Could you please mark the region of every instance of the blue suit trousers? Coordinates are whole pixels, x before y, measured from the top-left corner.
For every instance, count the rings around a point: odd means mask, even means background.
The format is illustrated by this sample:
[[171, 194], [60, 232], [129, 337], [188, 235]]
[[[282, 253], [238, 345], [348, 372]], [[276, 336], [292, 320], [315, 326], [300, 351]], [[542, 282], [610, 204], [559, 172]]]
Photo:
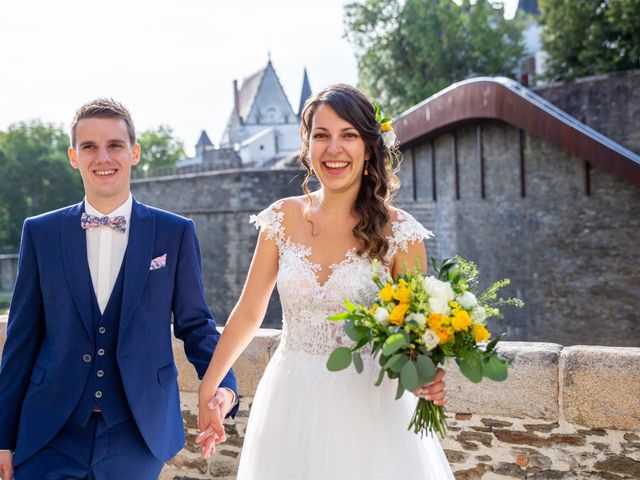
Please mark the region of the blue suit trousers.
[[16, 467], [14, 473], [15, 480], [156, 480], [163, 465], [148, 449], [133, 419], [129, 419], [107, 428], [100, 414], [94, 413], [85, 427], [81, 427], [71, 422], [67, 423], [51, 442], [25, 462]]

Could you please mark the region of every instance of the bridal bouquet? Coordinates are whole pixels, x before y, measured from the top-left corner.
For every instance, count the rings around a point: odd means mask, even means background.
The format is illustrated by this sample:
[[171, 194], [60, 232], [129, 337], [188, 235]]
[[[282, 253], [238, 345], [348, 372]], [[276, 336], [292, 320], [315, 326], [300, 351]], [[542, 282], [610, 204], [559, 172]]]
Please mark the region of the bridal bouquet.
[[[328, 317], [333, 321], [342, 321], [345, 333], [356, 343], [351, 347], [337, 347], [330, 356], [326, 365], [330, 371], [344, 370], [352, 363], [359, 374], [363, 369], [363, 362], [359, 350], [368, 345], [374, 357], [379, 355], [380, 372], [376, 384], [380, 385], [385, 375], [398, 381], [396, 399], [400, 398], [405, 390], [413, 391], [435, 378], [437, 366], [449, 358], [454, 358], [464, 376], [476, 384], [485, 377], [498, 381], [507, 379], [507, 362], [494, 350], [500, 337], [496, 337], [482, 348], [479, 344], [488, 340], [491, 335], [486, 326], [486, 320], [492, 316], [501, 317], [499, 307], [503, 305], [523, 306], [522, 300], [498, 298], [498, 290], [511, 282], [507, 279], [496, 282], [482, 292], [478, 292], [478, 271], [475, 264], [459, 257], [444, 260], [440, 267], [432, 260], [436, 276], [425, 276], [417, 269], [402, 275], [394, 281], [381, 279], [379, 264], [375, 265], [373, 280], [380, 290], [373, 305], [357, 305], [345, 300], [346, 311]], [[444, 408], [424, 399], [419, 399], [408, 429], [423, 434], [433, 430], [443, 437], [446, 433], [446, 422]]]

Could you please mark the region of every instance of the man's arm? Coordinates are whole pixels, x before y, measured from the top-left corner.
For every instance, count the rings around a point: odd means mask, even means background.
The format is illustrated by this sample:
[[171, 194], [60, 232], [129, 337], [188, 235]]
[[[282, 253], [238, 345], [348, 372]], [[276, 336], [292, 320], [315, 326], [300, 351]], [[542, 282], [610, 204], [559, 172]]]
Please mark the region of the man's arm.
[[[200, 380], [204, 376], [220, 336], [204, 296], [200, 251], [193, 221], [189, 221], [183, 232], [177, 263], [173, 303], [174, 323], [174, 333], [179, 339], [183, 340], [186, 356], [196, 369]], [[229, 370], [219, 387], [230, 389], [237, 400], [237, 383], [233, 371]], [[237, 411], [237, 401], [227, 414], [233, 416]]]
[[18, 267], [18, 274], [11, 302], [7, 330], [7, 336], [0, 366], [0, 450], [13, 450], [15, 446], [18, 426], [23, 400], [43, 336], [44, 313], [37, 262], [34, 246], [31, 236], [29, 220], [27, 218], [23, 227]]

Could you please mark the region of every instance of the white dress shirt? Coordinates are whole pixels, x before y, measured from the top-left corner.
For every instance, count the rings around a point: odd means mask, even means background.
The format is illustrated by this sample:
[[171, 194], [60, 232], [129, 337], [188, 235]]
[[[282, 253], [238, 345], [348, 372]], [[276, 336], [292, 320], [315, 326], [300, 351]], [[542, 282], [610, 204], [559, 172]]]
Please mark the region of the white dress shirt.
[[118, 208], [108, 214], [98, 211], [85, 197], [85, 213], [101, 217], [108, 215], [109, 217], [124, 216], [127, 222], [124, 233], [119, 232], [108, 226], [101, 226], [86, 230], [87, 258], [94, 290], [101, 313], [104, 313], [120, 270], [128, 243], [132, 205], [132, 197], [130, 193], [128, 199]]

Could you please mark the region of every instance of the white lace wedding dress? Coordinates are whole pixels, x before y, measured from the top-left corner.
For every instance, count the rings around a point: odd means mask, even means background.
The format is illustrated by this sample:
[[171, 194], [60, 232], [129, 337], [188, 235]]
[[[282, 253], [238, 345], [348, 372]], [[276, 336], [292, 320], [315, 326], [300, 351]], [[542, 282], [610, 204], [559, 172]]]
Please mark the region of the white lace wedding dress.
[[[330, 275], [324, 284], [318, 283], [317, 272], [321, 267], [309, 261], [310, 249], [294, 242], [285, 235], [280, 201], [250, 219], [256, 226], [267, 231], [268, 238], [275, 239], [279, 249], [279, 267], [277, 285], [283, 312], [283, 331], [280, 345], [263, 375], [255, 396], [245, 437], [237, 479], [454, 479], [438, 439], [428, 436], [422, 437], [406, 430], [417, 401], [410, 393], [395, 401], [396, 384], [386, 379], [379, 388], [375, 386], [378, 371], [376, 359], [365, 358], [365, 371], [358, 375], [353, 367], [340, 372], [329, 372], [325, 366], [329, 354], [337, 345], [353, 343], [343, 333], [341, 325], [327, 320], [327, 316], [343, 310], [343, 299], [372, 303], [378, 290], [371, 279], [371, 262], [350, 250], [342, 262], [331, 266]], [[401, 211], [390, 238], [389, 260], [398, 251], [407, 248], [407, 243], [431, 236], [428, 231], [407, 213]]]

